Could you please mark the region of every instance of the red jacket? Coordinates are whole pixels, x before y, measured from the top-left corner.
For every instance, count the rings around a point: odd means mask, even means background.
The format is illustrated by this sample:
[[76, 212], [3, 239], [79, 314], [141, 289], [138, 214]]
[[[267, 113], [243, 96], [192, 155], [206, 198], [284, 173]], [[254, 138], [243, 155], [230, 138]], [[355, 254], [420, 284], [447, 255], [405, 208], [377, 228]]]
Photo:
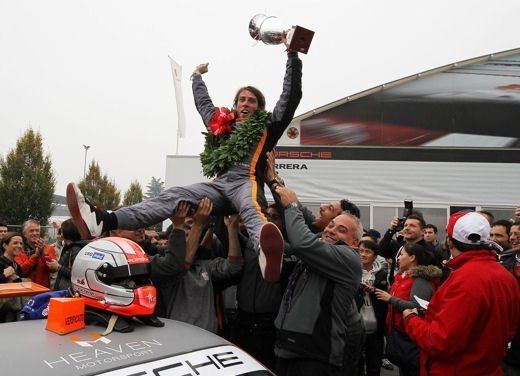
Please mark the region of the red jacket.
[[54, 246], [50, 245], [45, 245], [43, 252], [38, 256], [34, 255], [28, 256], [26, 252], [22, 251], [19, 255], [15, 257], [15, 261], [21, 266], [27, 278], [31, 279], [31, 281], [43, 286], [50, 288], [50, 272], [45, 262], [44, 255], [48, 256], [52, 259], [56, 259], [56, 256]]
[[[390, 292], [391, 295], [405, 301], [410, 301], [412, 297], [410, 296], [414, 284], [417, 278], [420, 278], [430, 282], [434, 290], [438, 284], [437, 281], [441, 274], [441, 270], [433, 265], [428, 265], [426, 266], [416, 266], [404, 273], [400, 272], [395, 275], [394, 283], [392, 284]], [[388, 332], [396, 328], [402, 331], [405, 331], [404, 323], [402, 315], [402, 312], [394, 308], [390, 302], [386, 320]], [[429, 296], [426, 300], [430, 300]]]
[[[394, 282], [391, 287], [390, 293], [391, 295], [406, 301], [410, 301], [410, 293], [413, 285], [414, 279], [409, 274], [397, 273], [394, 278]], [[402, 315], [402, 313], [395, 309], [389, 303], [389, 307], [387, 314], [386, 323], [388, 331], [392, 331], [394, 327], [404, 332], [404, 325]]]
[[500, 365], [506, 354], [507, 343], [514, 335], [520, 320], [520, 289], [514, 277], [497, 262], [495, 254], [490, 251], [476, 250], [462, 253], [447, 264], [454, 271], [431, 299], [424, 320], [414, 315], [409, 315], [405, 321], [406, 332], [421, 350], [421, 375], [444, 376], [454, 375], [459, 376], [483, 376], [502, 375]]

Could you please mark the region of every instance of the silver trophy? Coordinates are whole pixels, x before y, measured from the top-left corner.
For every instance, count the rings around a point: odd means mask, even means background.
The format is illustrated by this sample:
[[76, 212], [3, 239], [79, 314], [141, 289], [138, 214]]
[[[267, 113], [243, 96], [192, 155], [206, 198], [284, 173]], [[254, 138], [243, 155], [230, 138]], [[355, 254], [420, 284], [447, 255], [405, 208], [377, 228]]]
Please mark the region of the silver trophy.
[[[278, 18], [274, 16], [268, 16], [264, 14], [256, 14], [251, 20], [249, 24], [249, 33], [253, 39], [257, 40], [269, 45], [275, 45], [283, 43], [283, 34], [286, 29]], [[289, 50], [307, 53], [313, 37], [314, 32], [300, 26], [294, 26], [288, 30], [286, 38], [286, 44]]]

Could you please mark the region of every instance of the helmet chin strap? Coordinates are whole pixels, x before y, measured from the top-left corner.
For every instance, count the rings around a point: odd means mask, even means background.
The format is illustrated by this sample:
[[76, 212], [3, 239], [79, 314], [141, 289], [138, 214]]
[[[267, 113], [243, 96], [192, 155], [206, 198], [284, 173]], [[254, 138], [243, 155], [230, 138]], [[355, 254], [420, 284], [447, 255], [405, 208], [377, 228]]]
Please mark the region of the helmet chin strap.
[[113, 330], [117, 321], [118, 317], [118, 315], [114, 314], [112, 314], [109, 320], [108, 325], [106, 329], [102, 334], [101, 332], [101, 336], [106, 336], [110, 334]]

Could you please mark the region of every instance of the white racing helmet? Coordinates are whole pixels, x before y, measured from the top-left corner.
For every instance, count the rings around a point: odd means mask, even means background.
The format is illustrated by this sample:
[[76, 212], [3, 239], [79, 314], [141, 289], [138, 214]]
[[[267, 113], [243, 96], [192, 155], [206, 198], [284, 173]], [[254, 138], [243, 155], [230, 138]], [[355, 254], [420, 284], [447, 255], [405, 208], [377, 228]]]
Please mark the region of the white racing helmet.
[[128, 239], [116, 237], [108, 237], [93, 241], [80, 250], [73, 264], [71, 275], [72, 288], [74, 292], [85, 298], [86, 305], [118, 315], [129, 317], [136, 316], [145, 316], [153, 314], [155, 308], [157, 295], [155, 287], [150, 282], [150, 263], [148, 257], [138, 244]]

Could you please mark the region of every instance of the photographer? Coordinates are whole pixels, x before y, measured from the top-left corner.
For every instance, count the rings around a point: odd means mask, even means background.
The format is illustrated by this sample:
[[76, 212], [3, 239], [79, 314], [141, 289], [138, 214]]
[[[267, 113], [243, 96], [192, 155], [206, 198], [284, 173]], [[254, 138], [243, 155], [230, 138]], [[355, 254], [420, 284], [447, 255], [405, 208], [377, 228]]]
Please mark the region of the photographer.
[[402, 242], [393, 242], [392, 237], [399, 231], [400, 219], [402, 222], [402, 218], [394, 217], [390, 224], [390, 229], [388, 229], [380, 243], [381, 255], [386, 258], [393, 260], [391, 267], [390, 278], [393, 283], [394, 272], [396, 269], [396, 262], [405, 244], [419, 244], [428, 250], [433, 251], [429, 245], [425, 241], [423, 237], [423, 229], [425, 228], [426, 224], [422, 216], [416, 213], [412, 213], [406, 217], [402, 230], [403, 240]]

